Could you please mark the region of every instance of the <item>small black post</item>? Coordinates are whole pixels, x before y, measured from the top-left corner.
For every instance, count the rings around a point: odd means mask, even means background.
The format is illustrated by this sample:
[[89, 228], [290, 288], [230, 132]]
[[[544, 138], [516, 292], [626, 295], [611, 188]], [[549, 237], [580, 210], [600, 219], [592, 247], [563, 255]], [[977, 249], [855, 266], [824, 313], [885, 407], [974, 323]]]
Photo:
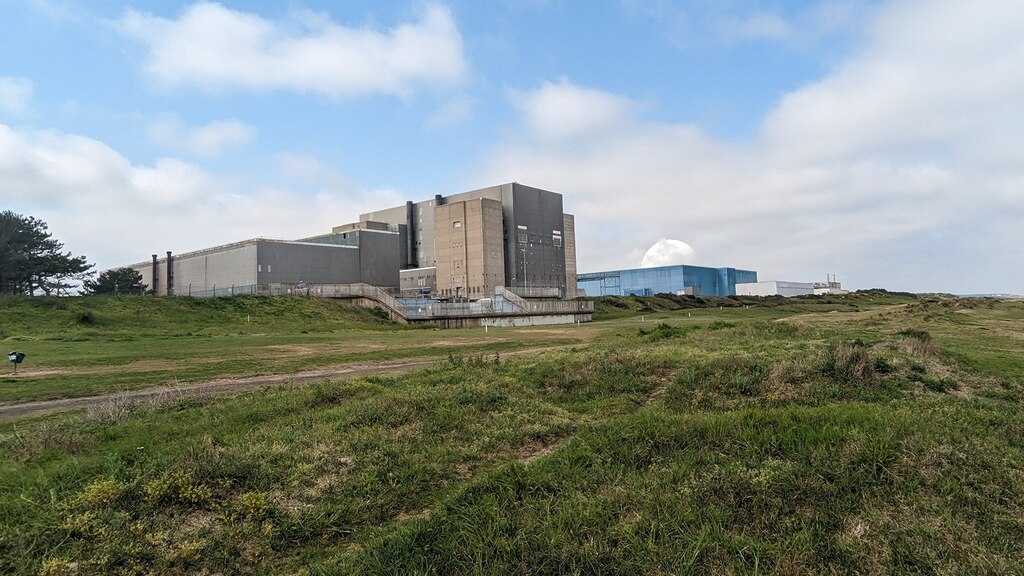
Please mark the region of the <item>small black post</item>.
[[19, 364], [24, 360], [25, 354], [20, 352], [13, 351], [8, 354], [8, 358], [14, 365], [14, 374], [17, 374], [17, 369]]

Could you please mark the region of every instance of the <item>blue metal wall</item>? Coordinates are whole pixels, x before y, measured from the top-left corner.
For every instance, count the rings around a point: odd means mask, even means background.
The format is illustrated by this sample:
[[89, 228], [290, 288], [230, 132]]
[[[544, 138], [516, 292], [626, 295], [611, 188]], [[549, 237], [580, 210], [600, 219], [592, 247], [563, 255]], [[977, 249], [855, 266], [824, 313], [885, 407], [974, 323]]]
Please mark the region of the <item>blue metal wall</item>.
[[588, 296], [615, 295], [651, 295], [659, 293], [678, 293], [690, 287], [697, 295], [712, 296], [726, 296], [735, 295], [735, 284], [740, 283], [757, 282], [757, 271], [739, 270], [732, 268], [713, 268], [683, 265], [633, 269], [594, 273], [578, 274], [578, 289]]

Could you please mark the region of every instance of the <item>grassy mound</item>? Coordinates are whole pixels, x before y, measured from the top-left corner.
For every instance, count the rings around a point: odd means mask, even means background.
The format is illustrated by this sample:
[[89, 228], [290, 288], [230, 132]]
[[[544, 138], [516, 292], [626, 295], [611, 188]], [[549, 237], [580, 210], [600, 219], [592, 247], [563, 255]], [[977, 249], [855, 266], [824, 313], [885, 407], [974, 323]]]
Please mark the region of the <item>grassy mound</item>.
[[739, 307], [704, 319], [678, 311], [659, 324], [624, 322], [585, 345], [529, 357], [451, 356], [418, 373], [255, 392], [231, 398], [183, 398], [0, 426], [0, 573], [214, 574], [703, 573], [1018, 573], [1024, 570], [1024, 483], [1024, 428], [1019, 414], [1024, 398], [1024, 304], [997, 304], [991, 307], [904, 307], [849, 314], [812, 314], [772, 321]]
[[121, 338], [175, 335], [211, 335], [225, 333], [327, 331], [365, 327], [380, 327], [383, 322], [368, 310], [354, 307], [329, 299], [241, 295], [230, 297], [203, 299], [186, 297], [164, 298], [129, 296], [86, 296], [66, 298], [46, 297], [0, 297], [0, 340], [99, 338]]

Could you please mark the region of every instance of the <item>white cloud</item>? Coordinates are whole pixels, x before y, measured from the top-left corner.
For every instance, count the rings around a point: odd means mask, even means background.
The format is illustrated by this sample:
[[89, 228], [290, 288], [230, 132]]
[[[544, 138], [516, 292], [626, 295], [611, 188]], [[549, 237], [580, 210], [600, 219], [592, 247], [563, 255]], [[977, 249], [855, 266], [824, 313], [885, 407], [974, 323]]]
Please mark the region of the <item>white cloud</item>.
[[424, 126], [429, 129], [437, 129], [450, 127], [458, 125], [470, 119], [473, 115], [477, 102], [473, 99], [467, 96], [459, 96], [450, 100], [433, 112], [425, 121]]
[[726, 18], [719, 22], [718, 28], [726, 37], [736, 40], [760, 39], [773, 40], [787, 40], [792, 36], [793, 31], [788, 21], [779, 15], [767, 12], [759, 12], [747, 16]]
[[0, 112], [7, 112], [16, 115], [24, 114], [28, 109], [31, 99], [33, 91], [33, 84], [30, 79], [9, 77], [0, 77]]
[[633, 115], [641, 106], [627, 98], [602, 91], [575, 86], [563, 78], [556, 83], [544, 82], [540, 88], [529, 92], [511, 92], [511, 99], [520, 111], [531, 134], [540, 139], [550, 141], [563, 140], [612, 130], [632, 120]]
[[0, 123], [0, 205], [20, 213], [40, 218], [49, 223], [52, 234], [76, 254], [84, 254], [101, 269], [147, 260], [151, 253], [180, 252], [256, 237], [298, 238], [329, 231], [332, 226], [356, 219], [361, 212], [401, 202], [397, 194], [389, 190], [361, 190], [352, 186], [343, 178], [320, 165], [319, 172], [308, 173], [314, 188], [309, 192], [255, 185], [243, 177], [215, 175], [199, 166], [173, 158], [162, 159], [150, 166], [136, 165], [102, 142], [86, 137], [54, 131], [17, 130]]
[[185, 127], [175, 115], [166, 115], [151, 123], [147, 128], [147, 137], [152, 142], [176, 151], [183, 151], [203, 157], [219, 157], [227, 147], [245, 145], [256, 139], [257, 130], [254, 126], [235, 120], [224, 120], [197, 127]]
[[374, 93], [405, 95], [422, 86], [448, 86], [460, 84], [467, 70], [460, 34], [450, 10], [440, 5], [427, 5], [419, 21], [399, 25], [386, 31], [335, 24], [329, 16], [311, 12], [294, 12], [286, 20], [272, 21], [255, 14], [233, 10], [216, 3], [200, 2], [187, 7], [175, 21], [129, 10], [120, 22], [122, 30], [146, 44], [148, 52], [144, 70], [162, 84], [170, 86], [197, 86], [208, 89], [280, 89], [314, 93], [335, 97]]
[[788, 94], [766, 118], [758, 136], [746, 142], [728, 142], [711, 137], [692, 125], [645, 122], [628, 112], [639, 105], [620, 96], [562, 82], [514, 95], [526, 135], [510, 139], [490, 153], [479, 177], [483, 181], [518, 181], [564, 192], [568, 210], [576, 213], [580, 270], [635, 267], [644, 249], [660, 237], [675, 237], [694, 245], [705, 265], [755, 268], [764, 279], [805, 280], [836, 272], [852, 286], [924, 290], [1024, 292], [1024, 258], [1020, 222], [1024, 221], [1024, 159], [1020, 155], [1024, 118], [1019, 112], [1024, 90], [1024, 4], [899, 1], [880, 11], [868, 29], [864, 45], [819, 81]]
[[619, 0], [625, 15], [632, 20], [647, 23], [671, 44], [685, 50], [710, 39], [717, 42], [736, 43], [755, 41], [768, 41], [805, 49], [814, 49], [824, 37], [848, 31], [870, 12], [867, 0], [822, 0], [805, 7], [776, 12], [766, 9], [753, 2], [728, 2], [706, 3], [696, 6], [669, 0]]

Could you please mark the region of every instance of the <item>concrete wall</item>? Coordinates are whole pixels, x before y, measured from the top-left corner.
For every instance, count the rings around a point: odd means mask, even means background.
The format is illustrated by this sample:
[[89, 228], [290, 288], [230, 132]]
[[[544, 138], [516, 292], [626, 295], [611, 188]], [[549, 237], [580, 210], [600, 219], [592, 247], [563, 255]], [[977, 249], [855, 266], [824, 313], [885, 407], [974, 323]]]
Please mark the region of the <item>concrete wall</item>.
[[504, 286], [504, 271], [502, 217], [502, 207], [499, 201], [486, 198], [477, 198], [464, 201], [450, 202], [435, 206], [435, 255], [437, 262], [437, 291], [440, 296], [461, 296], [478, 299], [492, 294], [495, 286]]
[[[575, 272], [575, 246], [574, 219], [562, 213], [562, 195], [556, 193], [515, 183], [508, 183], [411, 204], [411, 211], [404, 205], [359, 215], [361, 220], [385, 222], [392, 225], [406, 224], [412, 230], [410, 244], [413, 248], [412, 262], [415, 267], [444, 267], [438, 254], [450, 240], [441, 241], [437, 236], [440, 227], [435, 223], [436, 207], [470, 201], [489, 200], [500, 202], [503, 251], [503, 274], [506, 285], [521, 287], [555, 287], [566, 293], [574, 292], [576, 284], [568, 280], [566, 271]], [[520, 243], [519, 230], [524, 230], [527, 237]], [[447, 273], [438, 270], [439, 281]], [[448, 272], [448, 284], [452, 284], [452, 275]], [[571, 235], [565, 230], [572, 223]]]

